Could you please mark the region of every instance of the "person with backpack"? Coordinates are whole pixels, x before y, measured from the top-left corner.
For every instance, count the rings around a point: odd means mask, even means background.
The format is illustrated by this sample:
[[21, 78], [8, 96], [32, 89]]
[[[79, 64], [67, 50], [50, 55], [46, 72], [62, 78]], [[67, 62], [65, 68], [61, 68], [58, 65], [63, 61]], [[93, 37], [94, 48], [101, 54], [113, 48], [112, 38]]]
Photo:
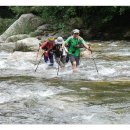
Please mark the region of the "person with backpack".
[[83, 38], [79, 36], [80, 32], [78, 29], [74, 29], [73, 32], [72, 36], [68, 37], [67, 39], [62, 46], [63, 49], [65, 45], [67, 48], [68, 46], [68, 52], [70, 61], [72, 65], [72, 69], [74, 73], [75, 72], [78, 65], [79, 65], [80, 55], [80, 48], [81, 48], [85, 47], [86, 49], [91, 50], [90, 48], [86, 43]]
[[56, 61], [61, 68], [63, 68], [65, 66], [67, 53], [68, 51], [66, 47], [65, 46], [62, 50], [61, 48], [63, 43], [64, 43], [64, 39], [63, 38], [59, 36], [55, 41], [55, 46], [54, 44], [53, 50], [55, 58]]
[[50, 62], [49, 66], [53, 66], [54, 62], [53, 52], [54, 42], [55, 41], [54, 37], [51, 36], [41, 44], [40, 47], [44, 52], [43, 51], [44, 55], [44, 61], [47, 63], [49, 60]]

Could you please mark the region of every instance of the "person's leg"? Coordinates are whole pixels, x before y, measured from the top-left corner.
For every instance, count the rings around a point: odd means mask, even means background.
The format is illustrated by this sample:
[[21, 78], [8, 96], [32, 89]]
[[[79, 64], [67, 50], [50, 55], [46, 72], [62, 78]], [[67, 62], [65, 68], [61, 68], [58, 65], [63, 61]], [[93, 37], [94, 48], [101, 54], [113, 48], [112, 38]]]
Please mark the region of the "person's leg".
[[48, 56], [44, 55], [44, 60], [47, 64], [48, 60]]
[[69, 58], [72, 65], [72, 69], [74, 73], [76, 70], [76, 66], [77, 68], [75, 57], [72, 55], [70, 55]]
[[75, 57], [76, 62], [76, 66], [77, 66], [81, 63], [79, 63], [80, 59], [79, 55], [78, 57]]
[[76, 62], [77, 61], [73, 61], [72, 66], [73, 72], [75, 72], [77, 67]]
[[62, 62], [60, 57], [56, 57], [56, 61], [58, 65], [62, 68], [64, 67], [64, 66], [63, 62]]
[[66, 56], [61, 56], [61, 61], [64, 65], [66, 62]]
[[60, 61], [60, 58], [59, 57], [55, 57], [55, 61], [56, 61], [58, 65]]
[[54, 62], [53, 53], [49, 53], [49, 55], [50, 65], [48, 66], [53, 66]]
[[67, 53], [66, 59], [66, 63], [70, 62], [69, 61], [69, 55]]

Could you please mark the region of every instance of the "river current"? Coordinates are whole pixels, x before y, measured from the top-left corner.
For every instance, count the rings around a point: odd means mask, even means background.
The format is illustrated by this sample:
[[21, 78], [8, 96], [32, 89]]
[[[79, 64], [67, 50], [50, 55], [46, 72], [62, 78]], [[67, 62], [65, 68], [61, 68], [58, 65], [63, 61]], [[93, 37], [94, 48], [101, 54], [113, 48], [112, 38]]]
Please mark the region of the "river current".
[[72, 73], [71, 66], [70, 62], [66, 64], [65, 69], [59, 70], [58, 77], [57, 74], [58, 66], [56, 62], [52, 68], [42, 61], [41, 61], [36, 72], [35, 71], [37, 64], [40, 58], [40, 55], [36, 63], [36, 58], [37, 52], [21, 52], [17, 51], [12, 53], [1, 50], [0, 53], [0, 124], [129, 124], [130, 122], [130, 45], [129, 47], [130, 42], [124, 41], [110, 41], [106, 42], [100, 41], [102, 42], [92, 42], [91, 44], [93, 51], [92, 57], [86, 58], [81, 58], [79, 67], [76, 73]]

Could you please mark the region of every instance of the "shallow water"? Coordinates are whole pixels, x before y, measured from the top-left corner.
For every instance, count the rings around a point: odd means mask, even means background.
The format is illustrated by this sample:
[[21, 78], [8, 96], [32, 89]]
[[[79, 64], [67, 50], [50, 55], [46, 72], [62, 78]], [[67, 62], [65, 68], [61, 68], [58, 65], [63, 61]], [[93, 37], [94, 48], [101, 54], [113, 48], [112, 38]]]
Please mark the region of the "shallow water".
[[57, 66], [56, 62], [53, 68], [48, 68], [48, 65], [42, 62], [40, 64], [36, 72], [35, 73], [36, 63], [35, 61], [36, 57], [36, 52], [18, 52], [10, 53], [2, 51], [0, 53], [0, 119], [0, 123], [3, 124], [129, 124], [130, 122], [130, 79], [130, 67], [129, 69], [130, 61], [130, 48], [127, 41], [123, 41], [96, 42], [92, 44], [93, 51], [93, 55], [96, 65], [98, 69], [98, 73], [97, 73], [94, 62], [91, 58], [87, 59], [81, 58], [81, 62], [76, 73], [72, 73], [71, 66], [70, 62], [67, 64], [64, 70], [60, 70], [57, 77]]

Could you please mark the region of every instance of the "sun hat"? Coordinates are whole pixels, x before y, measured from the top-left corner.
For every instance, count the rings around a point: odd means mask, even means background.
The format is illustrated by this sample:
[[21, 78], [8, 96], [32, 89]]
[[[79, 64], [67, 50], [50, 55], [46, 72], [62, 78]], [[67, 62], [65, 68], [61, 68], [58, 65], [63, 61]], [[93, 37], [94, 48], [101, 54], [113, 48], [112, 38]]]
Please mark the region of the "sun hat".
[[55, 44], [62, 44], [64, 41], [65, 40], [61, 37], [59, 37], [55, 40]]
[[73, 32], [74, 33], [78, 33], [81, 32], [77, 29], [74, 29]]
[[48, 36], [48, 41], [54, 41], [56, 39], [52, 36], [50, 36], [49, 38]]

